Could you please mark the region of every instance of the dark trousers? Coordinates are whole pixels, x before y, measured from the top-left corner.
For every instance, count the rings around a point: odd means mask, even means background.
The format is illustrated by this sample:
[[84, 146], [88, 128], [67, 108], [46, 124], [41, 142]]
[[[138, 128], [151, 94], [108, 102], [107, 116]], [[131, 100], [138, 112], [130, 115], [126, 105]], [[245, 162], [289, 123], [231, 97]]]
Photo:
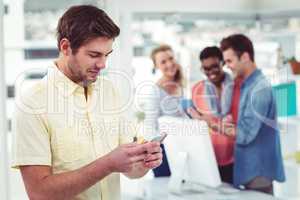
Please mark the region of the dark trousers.
[[171, 174], [168, 162], [165, 151], [164, 146], [163, 144], [161, 145], [163, 157], [162, 164], [158, 167], [154, 169], [153, 168], [154, 176], [157, 177], [167, 177], [171, 175]]
[[222, 182], [229, 183], [229, 184], [233, 184], [233, 168], [234, 164], [232, 164], [234, 163], [222, 166], [218, 166], [218, 167], [220, 174]]
[[266, 184], [265, 183], [262, 187], [257, 178], [257, 177], [255, 178], [251, 181], [245, 185], [245, 189], [248, 190], [252, 190], [265, 193], [268, 194], [273, 195], [273, 184], [270, 180], [270, 183]]

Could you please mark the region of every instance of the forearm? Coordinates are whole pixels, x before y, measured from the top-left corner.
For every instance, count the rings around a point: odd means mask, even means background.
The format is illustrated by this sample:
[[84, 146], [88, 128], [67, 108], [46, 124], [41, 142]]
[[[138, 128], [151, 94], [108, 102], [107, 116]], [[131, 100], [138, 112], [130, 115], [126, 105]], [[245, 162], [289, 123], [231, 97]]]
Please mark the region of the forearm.
[[29, 195], [30, 199], [35, 200], [35, 199], [40, 200], [68, 200], [73, 198], [77, 195], [93, 185], [111, 173], [110, 168], [107, 164], [107, 158], [103, 157], [93, 162], [88, 165], [83, 167], [76, 170], [63, 173], [49, 175], [44, 177], [34, 184], [33, 183], [34, 187], [30, 188], [26, 187]]

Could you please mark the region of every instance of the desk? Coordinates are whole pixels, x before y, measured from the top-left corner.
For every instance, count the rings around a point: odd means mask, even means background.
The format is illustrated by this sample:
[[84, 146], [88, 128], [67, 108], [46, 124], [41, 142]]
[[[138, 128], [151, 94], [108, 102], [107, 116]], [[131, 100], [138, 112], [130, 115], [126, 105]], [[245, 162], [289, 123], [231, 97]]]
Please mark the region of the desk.
[[[220, 192], [216, 189], [217, 190], [211, 190], [208, 192], [203, 193], [191, 192], [185, 192], [181, 195], [180, 196], [172, 194], [169, 193], [167, 187], [168, 189], [168, 182], [169, 178], [155, 178], [152, 180], [147, 180], [145, 183], [145, 199], [158, 200], [167, 200], [165, 199], [172, 200], [215, 200], [281, 200], [272, 196], [260, 192], [250, 191], [240, 191], [229, 194], [225, 194]], [[231, 186], [223, 184], [220, 188], [231, 188]]]

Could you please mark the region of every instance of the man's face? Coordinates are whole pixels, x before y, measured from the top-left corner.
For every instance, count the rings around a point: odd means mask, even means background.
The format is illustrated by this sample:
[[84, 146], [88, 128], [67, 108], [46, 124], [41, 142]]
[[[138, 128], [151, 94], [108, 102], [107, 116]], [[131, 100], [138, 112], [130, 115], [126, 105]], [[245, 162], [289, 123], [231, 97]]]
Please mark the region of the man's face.
[[94, 39], [93, 39], [88, 42], [80, 47], [75, 54], [70, 53], [67, 60], [67, 64], [70, 70], [72, 79], [74, 82], [79, 83], [88, 84], [96, 81], [100, 71], [105, 68], [105, 64], [108, 56], [112, 51], [113, 40], [105, 37], [99, 37]]
[[242, 76], [243, 72], [243, 68], [244, 64], [243, 63], [234, 51], [234, 50], [230, 48], [224, 51], [223, 50], [223, 55], [225, 63], [228, 67], [229, 68], [230, 68], [233, 73], [234, 77]]
[[201, 62], [201, 67], [203, 71], [209, 80], [210, 81], [215, 84], [219, 84], [218, 85], [223, 81], [224, 76], [224, 72], [220, 61], [219, 58], [215, 57], [208, 57], [210, 58], [203, 59]]

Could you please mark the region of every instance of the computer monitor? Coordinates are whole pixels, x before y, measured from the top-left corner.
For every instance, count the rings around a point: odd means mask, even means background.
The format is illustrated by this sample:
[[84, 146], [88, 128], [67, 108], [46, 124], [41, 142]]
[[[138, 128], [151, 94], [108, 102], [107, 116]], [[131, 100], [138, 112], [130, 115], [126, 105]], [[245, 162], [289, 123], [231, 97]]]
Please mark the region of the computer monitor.
[[169, 188], [172, 192], [179, 193], [182, 189], [182, 182], [199, 184], [209, 188], [216, 188], [222, 184], [220, 177], [214, 152], [209, 133], [209, 129], [206, 122], [194, 119], [170, 117], [166, 116], [159, 118], [159, 129], [160, 133], [167, 133], [168, 135], [164, 141], [166, 153], [172, 175], [170, 179]]

